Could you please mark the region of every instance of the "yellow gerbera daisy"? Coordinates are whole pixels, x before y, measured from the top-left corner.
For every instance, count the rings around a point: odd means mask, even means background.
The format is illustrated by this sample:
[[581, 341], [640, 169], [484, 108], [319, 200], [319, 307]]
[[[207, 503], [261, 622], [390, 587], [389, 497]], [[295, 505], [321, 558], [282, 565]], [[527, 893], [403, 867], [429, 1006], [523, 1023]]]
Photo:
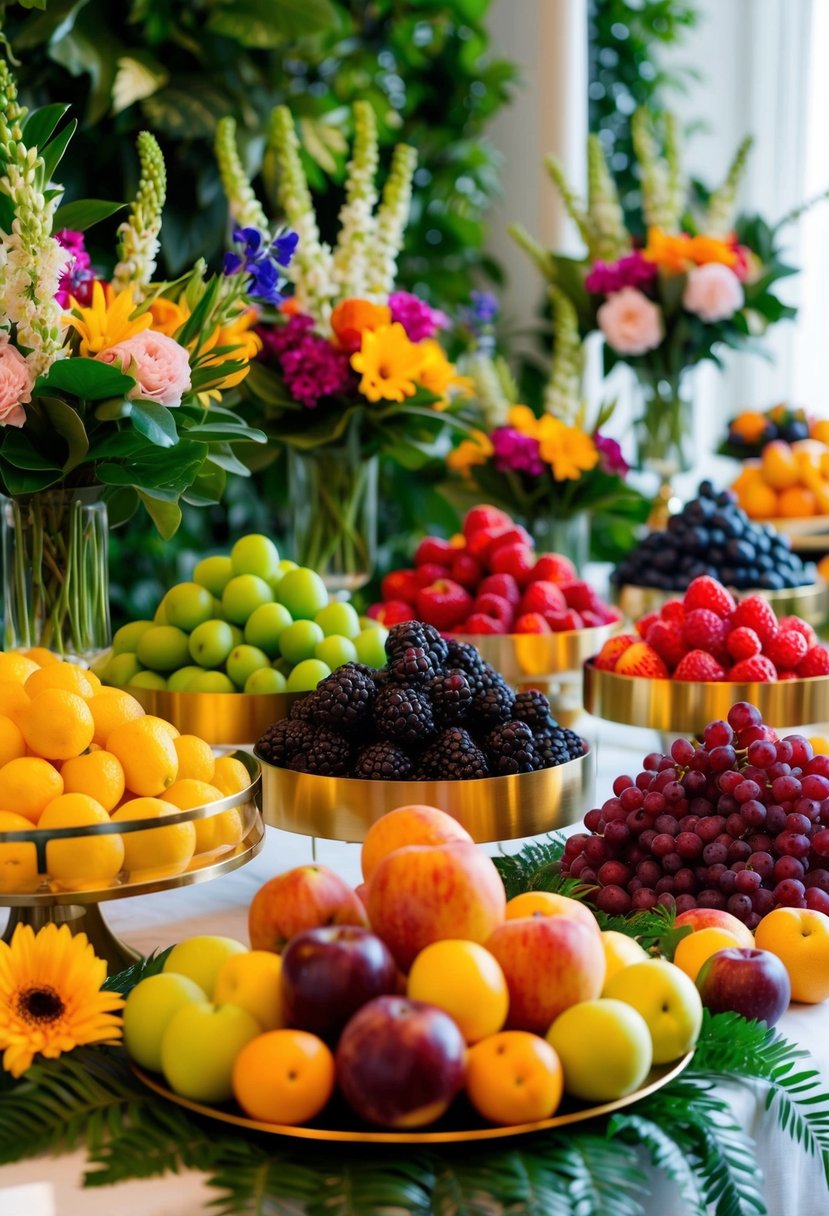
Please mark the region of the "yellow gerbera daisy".
[[472, 467], [485, 464], [492, 455], [494, 450], [488, 435], [484, 431], [474, 430], [469, 438], [465, 439], [448, 455], [447, 460], [448, 467], [462, 475], [467, 475]]
[[400, 402], [416, 393], [418, 380], [424, 364], [424, 354], [420, 347], [410, 341], [402, 325], [397, 322], [370, 331], [363, 331], [361, 349], [351, 356], [351, 366], [362, 375], [358, 390], [371, 402], [375, 403], [382, 400]]
[[570, 426], [546, 414], [541, 429], [539, 451], [542, 459], [551, 466], [555, 480], [578, 480], [583, 472], [591, 470], [599, 461], [600, 457], [592, 438], [578, 427]]
[[471, 392], [474, 386], [470, 378], [457, 374], [454, 364], [450, 362], [439, 343], [431, 338], [418, 344], [423, 356], [423, 364], [418, 376], [418, 381], [421, 386], [439, 398], [434, 407], [439, 410], [447, 407], [450, 390]]
[[211, 393], [215, 390], [226, 390], [239, 384], [248, 374], [250, 360], [254, 359], [262, 347], [262, 340], [252, 328], [258, 320], [258, 311], [254, 308], [248, 308], [239, 312], [235, 318], [226, 325], [218, 328], [209, 337], [202, 347], [203, 352], [218, 349], [225, 349], [225, 353], [200, 360], [200, 367], [221, 365], [226, 362], [244, 362], [245, 366], [221, 379], [211, 386]]
[[83, 306], [72, 300], [72, 311], [64, 317], [66, 324], [75, 329], [81, 338], [79, 354], [84, 357], [93, 356], [151, 327], [152, 317], [149, 311], [134, 315], [136, 307], [131, 286], [116, 295], [112, 290], [105, 291], [102, 284], [97, 281], [93, 284], [91, 305]]
[[68, 926], [49, 923], [36, 934], [29, 925], [18, 925], [10, 944], [0, 942], [0, 1048], [3, 1052], [3, 1067], [15, 1077], [21, 1076], [31, 1065], [36, 1054], [52, 1059], [83, 1044], [98, 1042], [114, 1043], [121, 1038], [121, 1019], [114, 1015], [124, 1007], [120, 994], [100, 991], [106, 976], [106, 964], [97, 957], [84, 934], [72, 935]]
[[530, 408], [523, 404], [516, 404], [510, 407], [507, 418], [507, 425], [523, 434], [533, 438], [538, 438], [539, 420]]

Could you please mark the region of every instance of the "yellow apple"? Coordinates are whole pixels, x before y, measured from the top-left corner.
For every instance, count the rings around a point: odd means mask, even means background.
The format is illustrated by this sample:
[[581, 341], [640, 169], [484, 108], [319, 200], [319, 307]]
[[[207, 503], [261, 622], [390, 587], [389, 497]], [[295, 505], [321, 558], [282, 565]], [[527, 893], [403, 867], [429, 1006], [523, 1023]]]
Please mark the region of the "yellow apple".
[[624, 1001], [638, 1011], [644, 1018], [650, 1030], [653, 1042], [653, 1063], [658, 1064], [670, 1062], [682, 1056], [694, 1046], [701, 1028], [703, 1008], [699, 993], [694, 983], [682, 970], [666, 960], [651, 959], [623, 968], [606, 987], [607, 998]]
[[247, 952], [247, 948], [237, 940], [221, 936], [199, 935], [184, 940], [173, 947], [164, 964], [163, 971], [187, 976], [202, 988], [208, 999], [213, 998], [216, 979], [221, 968], [227, 959], [233, 956]]
[[631, 1005], [619, 1000], [600, 998], [571, 1006], [554, 1021], [545, 1037], [557, 1054], [563, 1067], [565, 1091], [575, 1097], [592, 1102], [613, 1101], [634, 1091], [643, 1083], [651, 1068], [653, 1051], [650, 1031], [644, 1018]]
[[246, 1044], [261, 1034], [259, 1023], [247, 1010], [229, 1004], [218, 1007], [207, 1001], [183, 1005], [174, 1015], [162, 1036], [161, 1051], [162, 1071], [170, 1087], [177, 1093], [194, 1101], [211, 1104], [227, 1101], [232, 1095], [232, 1074], [236, 1057]]
[[233, 1004], [246, 1010], [256, 1018], [264, 1032], [285, 1026], [282, 1014], [281, 987], [282, 957], [269, 951], [253, 950], [245, 953], [234, 954], [227, 958], [219, 970], [214, 989], [213, 999], [217, 1005]]
[[157, 1072], [161, 1070], [161, 1044], [164, 1033], [173, 1016], [185, 1005], [206, 1000], [205, 993], [194, 981], [183, 975], [171, 973], [160, 973], [140, 981], [132, 990], [126, 1000], [123, 1015], [123, 1040], [128, 1054], [139, 1066]]
[[606, 964], [605, 981], [601, 996], [606, 994], [607, 985], [616, 974], [625, 967], [647, 960], [649, 956], [642, 946], [633, 938], [626, 934], [611, 930], [605, 930], [601, 934], [605, 954]]

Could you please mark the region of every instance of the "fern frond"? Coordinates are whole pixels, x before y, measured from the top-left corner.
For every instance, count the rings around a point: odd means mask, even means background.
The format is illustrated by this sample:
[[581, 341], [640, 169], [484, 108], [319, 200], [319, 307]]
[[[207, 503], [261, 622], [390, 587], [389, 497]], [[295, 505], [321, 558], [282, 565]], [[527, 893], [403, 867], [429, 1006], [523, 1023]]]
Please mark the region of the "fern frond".
[[690, 1216], [706, 1216], [706, 1207], [699, 1181], [682, 1148], [666, 1128], [638, 1114], [623, 1112], [612, 1117], [608, 1126], [608, 1136], [620, 1135], [627, 1143], [643, 1145], [647, 1150], [654, 1168], [662, 1172], [674, 1182]]
[[545, 1154], [545, 1159], [556, 1172], [568, 1179], [568, 1190], [574, 1209], [575, 1216], [598, 1214], [602, 1216], [642, 1216], [643, 1208], [639, 1198], [646, 1196], [646, 1178], [640, 1167], [636, 1150], [620, 1140], [609, 1140], [603, 1136], [589, 1133], [554, 1136], [550, 1151]]
[[560, 833], [549, 834], [545, 841], [527, 843], [517, 853], [499, 856], [493, 859], [503, 882], [508, 899], [528, 890], [538, 889], [536, 884], [544, 876], [554, 874], [560, 863], [564, 848], [564, 836]]
[[540, 1145], [547, 1142], [538, 1139], [538, 1151], [512, 1149], [485, 1153], [443, 1154], [436, 1176], [432, 1197], [432, 1211], [438, 1216], [492, 1216], [494, 1196], [501, 1211], [519, 1213], [523, 1216], [576, 1216], [568, 1192], [568, 1183], [550, 1164]]
[[102, 986], [103, 990], [116, 992], [126, 996], [141, 980], [160, 973], [163, 969], [165, 962], [173, 947], [172, 946], [160, 952], [153, 952], [148, 956], [140, 958], [127, 968], [108, 977]]

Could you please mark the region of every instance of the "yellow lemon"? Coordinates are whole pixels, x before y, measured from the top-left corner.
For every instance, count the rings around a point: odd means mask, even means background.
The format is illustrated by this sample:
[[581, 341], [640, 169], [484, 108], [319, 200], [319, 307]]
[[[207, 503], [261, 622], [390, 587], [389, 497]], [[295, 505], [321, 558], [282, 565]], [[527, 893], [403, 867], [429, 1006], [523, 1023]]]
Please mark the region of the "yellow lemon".
[[144, 716], [145, 712], [140, 703], [130, 694], [122, 690], [105, 688], [95, 694], [88, 703], [95, 725], [94, 742], [104, 747], [109, 735], [116, 727], [127, 721], [131, 721]]
[[[32, 893], [38, 887], [38, 875], [36, 849], [34, 843], [18, 842], [16, 843], [0, 844], [0, 894]], [[32, 829], [32, 822], [20, 815], [5, 811], [0, 811], [0, 832], [23, 831]]]
[[213, 779], [216, 761], [210, 745], [196, 735], [184, 735], [174, 737], [174, 744], [178, 758], [178, 780], [189, 779], [210, 783]]
[[9, 762], [0, 769], [0, 806], [24, 817], [32, 823], [36, 823], [46, 805], [62, 794], [64, 787], [62, 777], [55, 767], [47, 761], [36, 757], [23, 757]]
[[33, 674], [39, 670], [39, 665], [21, 653], [11, 652], [0, 653], [0, 681], [5, 682], [7, 681], [22, 685]]
[[177, 779], [178, 759], [173, 741], [162, 720], [149, 714], [139, 718], [124, 722], [111, 731], [106, 742], [106, 749], [117, 757], [123, 767], [127, 789], [142, 797], [155, 797], [163, 793]]
[[98, 749], [86, 753], [65, 762], [61, 769], [65, 792], [86, 794], [94, 798], [109, 812], [115, 808], [123, 796], [125, 788], [125, 778], [123, 768], [116, 756], [106, 750]]
[[30, 705], [21, 714], [20, 727], [27, 745], [35, 755], [52, 760], [66, 760], [79, 755], [88, 748], [94, 737], [94, 722], [92, 714], [85, 700], [75, 693], [56, 688], [51, 688], [34, 695]]
[[44, 691], [57, 689], [73, 693], [85, 699], [94, 695], [95, 689], [86, 671], [70, 663], [63, 662], [36, 669], [25, 681], [26, 690], [32, 698]]
[[26, 744], [22, 733], [13, 720], [5, 716], [0, 716], [0, 767], [12, 760], [24, 756], [26, 752]]
[[243, 762], [228, 756], [218, 758], [215, 763], [214, 775], [211, 783], [221, 791], [223, 796], [228, 796], [241, 792], [251, 784], [251, 778]]
[[[125, 849], [121, 837], [116, 834], [83, 835], [49, 841], [46, 848], [47, 869], [51, 878], [72, 889], [93, 888], [110, 883], [122, 869]], [[98, 801], [84, 794], [71, 793], [61, 795], [48, 805], [41, 815], [38, 827], [50, 829], [73, 827], [83, 827], [111, 822], [108, 813]]]
[[17, 724], [22, 711], [29, 705], [31, 699], [22, 685], [9, 681], [1, 681], [0, 686], [0, 715], [7, 717]]
[[[226, 811], [193, 821], [196, 837], [196, 854], [202, 855], [233, 847], [242, 840], [244, 833], [242, 813], [236, 807]], [[164, 794], [164, 798], [184, 811], [220, 800], [225, 796], [218, 788], [203, 781], [186, 778], [177, 780]]]
[[41, 667], [52, 664], [60, 663], [62, 660], [53, 652], [44, 647], [33, 647], [23, 652], [26, 657], [34, 662]]
[[[125, 867], [132, 877], [142, 881], [180, 873], [186, 869], [195, 851], [195, 829], [192, 821], [168, 826], [135, 831], [124, 835]], [[155, 797], [138, 797], [122, 805], [111, 817], [114, 822], [158, 819], [179, 813], [179, 807]]]

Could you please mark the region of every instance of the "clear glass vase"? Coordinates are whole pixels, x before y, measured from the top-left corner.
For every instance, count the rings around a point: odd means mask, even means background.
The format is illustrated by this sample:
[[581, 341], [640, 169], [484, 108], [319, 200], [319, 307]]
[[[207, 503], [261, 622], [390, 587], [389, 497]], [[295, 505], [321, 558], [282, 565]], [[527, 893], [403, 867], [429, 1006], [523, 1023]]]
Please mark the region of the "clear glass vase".
[[651, 528], [664, 528], [668, 516], [679, 507], [672, 485], [674, 476], [691, 468], [691, 446], [693, 423], [693, 412], [690, 375], [686, 373], [670, 376], [655, 374], [651, 376], [636, 372], [640, 398], [638, 415], [634, 423], [638, 469], [657, 475], [659, 486], [648, 523]]
[[590, 558], [590, 515], [584, 511], [566, 518], [544, 515], [536, 517], [531, 530], [538, 553], [552, 552], [568, 557], [581, 573]]
[[6, 649], [42, 646], [62, 656], [87, 662], [111, 644], [109, 602], [108, 529], [106, 504], [98, 499], [98, 490], [60, 488], [14, 499], [2, 498], [2, 542], [4, 599], [3, 644]]
[[308, 450], [288, 449], [288, 477], [289, 499], [292, 514], [292, 557], [300, 564], [317, 570], [331, 593], [351, 592], [365, 585], [372, 575], [376, 558], [378, 461], [376, 456], [363, 457], [358, 430], [352, 428], [341, 443]]

